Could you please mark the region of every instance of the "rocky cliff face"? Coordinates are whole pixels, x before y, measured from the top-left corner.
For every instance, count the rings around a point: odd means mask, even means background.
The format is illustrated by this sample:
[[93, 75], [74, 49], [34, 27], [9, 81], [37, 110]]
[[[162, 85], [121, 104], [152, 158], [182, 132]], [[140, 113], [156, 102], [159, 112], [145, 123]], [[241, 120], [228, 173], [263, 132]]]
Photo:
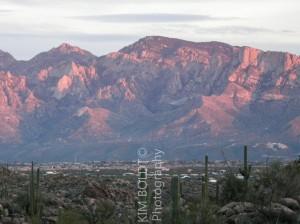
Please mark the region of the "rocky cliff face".
[[222, 148], [233, 149], [241, 144], [249, 144], [261, 154], [277, 151], [296, 152], [295, 145], [299, 144], [300, 128], [300, 57], [289, 53], [273, 52], [266, 52], [248, 47], [236, 47], [217, 42], [197, 43], [162, 37], [146, 37], [119, 51], [101, 57], [97, 57], [82, 49], [65, 44], [46, 52], [40, 54], [28, 61], [16, 61], [9, 54], [0, 52], [0, 140], [6, 155], [13, 156], [8, 152], [23, 152], [17, 155], [33, 155], [45, 159], [67, 158], [71, 159], [74, 153], [90, 159], [134, 158], [136, 147], [147, 144], [163, 146], [173, 158], [189, 158], [202, 149], [211, 151]]

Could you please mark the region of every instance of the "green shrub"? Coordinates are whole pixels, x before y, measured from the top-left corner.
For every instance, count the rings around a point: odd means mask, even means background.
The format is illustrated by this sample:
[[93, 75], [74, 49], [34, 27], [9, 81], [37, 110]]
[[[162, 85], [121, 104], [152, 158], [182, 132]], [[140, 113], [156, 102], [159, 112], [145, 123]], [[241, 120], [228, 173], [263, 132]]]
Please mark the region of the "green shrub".
[[228, 203], [234, 201], [241, 201], [245, 200], [245, 195], [246, 187], [243, 180], [239, 179], [232, 173], [227, 173], [229, 174], [226, 174], [223, 180], [223, 188], [222, 192], [221, 199], [223, 203]]
[[72, 210], [64, 210], [60, 212], [58, 219], [58, 224], [88, 224], [88, 223], [84, 218], [82, 214], [78, 211]]
[[292, 197], [300, 195], [300, 164], [296, 162], [293, 162], [285, 166], [279, 162], [276, 161], [271, 163], [271, 165], [267, 167], [258, 174], [257, 177], [253, 183], [249, 198], [253, 202], [262, 206], [266, 205], [267, 207], [272, 202], [277, 201], [281, 198], [286, 197]]

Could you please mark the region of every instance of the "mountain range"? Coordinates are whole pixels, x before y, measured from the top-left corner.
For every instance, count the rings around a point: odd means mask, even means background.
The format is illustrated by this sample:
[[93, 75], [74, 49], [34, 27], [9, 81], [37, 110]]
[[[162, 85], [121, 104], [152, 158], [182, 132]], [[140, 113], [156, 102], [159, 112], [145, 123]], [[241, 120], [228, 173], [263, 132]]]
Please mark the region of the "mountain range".
[[166, 151], [166, 159], [201, 159], [204, 153], [208, 153], [214, 158], [238, 156], [242, 145], [246, 144], [250, 146], [252, 157], [260, 158], [273, 155], [293, 156], [299, 152], [300, 134], [300, 57], [291, 53], [264, 51], [249, 47], [239, 47], [217, 42], [194, 42], [158, 36], [148, 36], [116, 52], [98, 57], [87, 51], [65, 43], [46, 52], [41, 53], [26, 61], [17, 60], [7, 52], [0, 51], [0, 160], [36, 160], [43, 161], [80, 160], [135, 160], [137, 149], [142, 146], [150, 148], [159, 147]]

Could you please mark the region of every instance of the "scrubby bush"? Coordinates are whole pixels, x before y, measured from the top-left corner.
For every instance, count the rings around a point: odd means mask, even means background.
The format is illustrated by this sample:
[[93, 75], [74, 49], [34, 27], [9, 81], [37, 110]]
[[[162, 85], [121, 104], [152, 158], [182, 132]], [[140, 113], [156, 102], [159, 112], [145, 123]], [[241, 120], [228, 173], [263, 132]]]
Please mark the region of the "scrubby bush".
[[245, 184], [243, 180], [239, 179], [231, 172], [230, 172], [228, 173], [227, 173], [222, 181], [223, 183], [223, 187], [221, 197], [221, 201], [225, 204], [234, 201], [244, 201], [245, 199], [245, 194], [246, 188]]
[[72, 210], [64, 210], [60, 212], [58, 219], [58, 224], [88, 224], [88, 223], [84, 218], [82, 214], [78, 211]]
[[108, 200], [101, 200], [97, 201], [92, 200], [88, 200], [84, 208], [84, 215], [89, 224], [104, 224], [109, 223], [113, 216], [115, 211], [115, 207], [114, 203], [110, 200], [106, 199]]
[[289, 163], [288, 165], [284, 165], [277, 161], [273, 162], [269, 166], [264, 169], [262, 169], [260, 173], [258, 173], [249, 190], [249, 200], [259, 205], [264, 206], [270, 206], [271, 202], [275, 202], [285, 197], [295, 197], [300, 195], [300, 163], [296, 162]]

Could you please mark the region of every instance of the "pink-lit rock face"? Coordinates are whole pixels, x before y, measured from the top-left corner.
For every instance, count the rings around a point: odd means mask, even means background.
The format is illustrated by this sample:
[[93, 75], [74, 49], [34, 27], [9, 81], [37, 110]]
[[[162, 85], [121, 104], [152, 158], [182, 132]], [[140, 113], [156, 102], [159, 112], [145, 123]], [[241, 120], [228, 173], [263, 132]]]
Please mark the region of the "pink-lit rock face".
[[49, 76], [49, 72], [50, 72], [52, 68], [51, 67], [50, 68], [39, 70], [41, 71], [37, 74], [37, 78], [39, 81], [43, 81], [47, 80], [48, 76]]
[[59, 47], [52, 49], [53, 52], [57, 52], [57, 51], [62, 53], [65, 54], [70, 54], [74, 53], [82, 55], [90, 54], [89, 52], [82, 49], [78, 47], [75, 47], [67, 43], [64, 43], [59, 46]]
[[23, 76], [16, 76], [12, 74], [9, 72], [0, 72], [0, 88], [1, 94], [0, 103], [1, 101], [0, 107], [9, 107], [16, 110], [20, 108], [24, 102], [24, 101], [30, 92], [26, 85], [26, 78]]
[[235, 47], [222, 43], [215, 42], [197, 43], [162, 37], [146, 37], [118, 51], [101, 57], [97, 57], [82, 49], [66, 44], [42, 53], [27, 62], [16, 61], [8, 55], [0, 52], [0, 86], [0, 143], [13, 142], [20, 144], [34, 143], [44, 141], [51, 146], [58, 142], [68, 144], [78, 143], [87, 144], [96, 144], [103, 142], [129, 143], [156, 141], [168, 141], [172, 147], [195, 145], [230, 145], [261, 142], [283, 141], [286, 145], [299, 143], [300, 87], [300, 57], [289, 53], [267, 52], [249, 47]]
[[258, 58], [261, 53], [261, 51], [260, 50], [248, 47], [244, 47], [240, 53], [241, 68], [246, 68], [250, 66], [257, 66], [258, 64], [259, 59]]
[[34, 100], [34, 97], [31, 90], [27, 87], [26, 82], [26, 78], [23, 76], [16, 76], [9, 72], [0, 72], [0, 135], [0, 142], [5, 143], [19, 143], [21, 140], [21, 135], [20, 124], [22, 121], [22, 115], [26, 114], [28, 111], [32, 111], [38, 106], [38, 102]]
[[60, 78], [57, 84], [57, 86], [54, 94], [57, 99], [60, 99], [65, 96], [72, 84], [72, 80], [69, 76], [65, 75], [61, 78]]

